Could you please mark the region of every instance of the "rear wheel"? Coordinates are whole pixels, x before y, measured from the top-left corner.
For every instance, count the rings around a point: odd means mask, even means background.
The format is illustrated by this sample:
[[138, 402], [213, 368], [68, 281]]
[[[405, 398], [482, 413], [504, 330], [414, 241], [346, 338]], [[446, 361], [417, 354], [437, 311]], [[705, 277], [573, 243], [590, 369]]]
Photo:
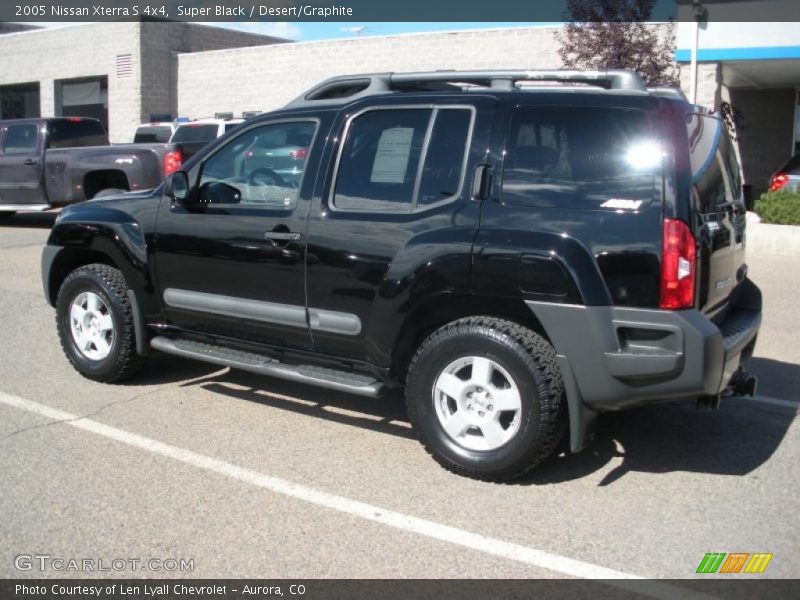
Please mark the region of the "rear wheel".
[[410, 420], [427, 451], [444, 467], [459, 474], [488, 481], [506, 481], [519, 476], [540, 463], [550, 455], [562, 437], [566, 426], [563, 383], [553, 348], [538, 334], [515, 323], [491, 317], [470, 317], [449, 324], [434, 332], [421, 346], [412, 360], [406, 383], [406, 401]]
[[87, 378], [103, 382], [121, 381], [132, 376], [144, 365], [145, 358], [137, 354], [132, 309], [127, 296], [127, 285], [121, 272], [105, 264], [91, 264], [79, 268], [68, 275], [59, 290], [56, 305], [58, 334], [65, 354], [77, 371]]

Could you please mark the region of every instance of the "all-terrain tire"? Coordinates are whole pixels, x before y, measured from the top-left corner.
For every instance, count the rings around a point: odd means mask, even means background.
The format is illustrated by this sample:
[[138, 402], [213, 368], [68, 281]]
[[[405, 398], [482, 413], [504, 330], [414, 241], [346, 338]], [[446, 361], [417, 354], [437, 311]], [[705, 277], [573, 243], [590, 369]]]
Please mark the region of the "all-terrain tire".
[[[59, 290], [56, 305], [56, 319], [58, 333], [63, 351], [75, 369], [85, 377], [93, 380], [107, 383], [123, 381], [135, 375], [147, 361], [136, 352], [136, 344], [133, 311], [127, 295], [128, 288], [122, 272], [108, 265], [98, 263], [83, 266], [72, 272], [66, 277]], [[92, 359], [86, 356], [77, 345], [71, 326], [71, 310], [74, 300], [86, 292], [98, 294], [113, 322], [113, 332], [108, 355], [100, 359]]]
[[[406, 406], [411, 423], [424, 447], [442, 466], [455, 473], [480, 480], [502, 482], [518, 477], [542, 462], [553, 452], [564, 434], [566, 423], [564, 387], [554, 348], [541, 336], [520, 324], [489, 316], [474, 316], [452, 322], [432, 333], [421, 345], [411, 361], [406, 381]], [[520, 392], [521, 406], [516, 433], [499, 448], [483, 450], [466, 447], [447, 432], [437, 411], [435, 386], [438, 378], [447, 366], [459, 361], [461, 357], [486, 357], [510, 376]]]

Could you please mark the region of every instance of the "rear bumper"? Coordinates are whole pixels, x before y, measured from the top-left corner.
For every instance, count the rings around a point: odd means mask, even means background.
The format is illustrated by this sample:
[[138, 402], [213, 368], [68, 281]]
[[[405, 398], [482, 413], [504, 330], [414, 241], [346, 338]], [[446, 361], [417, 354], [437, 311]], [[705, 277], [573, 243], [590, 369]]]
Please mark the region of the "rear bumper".
[[697, 310], [672, 311], [606, 306], [581, 306], [529, 301], [528, 305], [542, 324], [558, 354], [567, 389], [571, 415], [575, 410], [593, 413], [620, 409], [664, 400], [715, 395], [724, 390], [741, 363], [751, 356], [761, 321], [761, 292], [750, 280], [745, 280], [725, 321], [718, 326]]

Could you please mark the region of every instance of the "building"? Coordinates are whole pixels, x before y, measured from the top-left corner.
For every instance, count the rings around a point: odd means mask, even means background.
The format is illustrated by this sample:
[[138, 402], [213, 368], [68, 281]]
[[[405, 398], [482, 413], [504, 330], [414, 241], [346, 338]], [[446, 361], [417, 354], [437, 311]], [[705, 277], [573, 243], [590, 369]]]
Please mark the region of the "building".
[[[800, 27], [794, 22], [701, 22], [682, 22], [678, 25], [676, 59], [681, 67], [681, 85], [688, 95], [695, 95], [697, 103], [732, 115], [742, 165], [746, 181], [756, 196], [766, 189], [771, 174], [800, 149]], [[721, 12], [728, 3], [708, 4], [708, 19], [727, 13]], [[691, 68], [693, 48], [696, 53], [696, 69]]]
[[[99, 118], [105, 125], [113, 142], [130, 142], [138, 124], [154, 119], [171, 119], [177, 116], [177, 53], [280, 43], [286, 40], [197, 24], [170, 22], [134, 21], [130, 22], [98, 23], [51, 29], [25, 29], [0, 35], [0, 54], [3, 58], [3, 67], [0, 71], [0, 119], [40, 116], [87, 116]], [[204, 74], [206, 81], [214, 72]]]
[[[449, 69], [560, 68], [556, 36], [559, 26], [524, 27], [360, 37], [333, 40], [288, 43], [284, 40], [201, 25], [167, 22], [132, 22], [94, 24], [54, 30], [41, 30], [0, 35], [0, 56], [4, 56], [4, 67], [0, 74], [0, 117], [31, 115], [93, 115], [105, 120], [113, 142], [129, 141], [138, 122], [177, 116], [196, 118], [228, 113], [238, 117], [279, 108], [322, 79], [347, 73]], [[676, 60], [680, 66], [683, 90], [714, 111], [732, 107], [745, 179], [755, 195], [766, 189], [771, 174], [797, 150], [800, 137], [798, 90], [800, 86], [800, 29], [793, 23], [696, 23], [690, 19], [677, 25]], [[710, 6], [707, 16], [711, 21], [729, 5], [741, 6], [753, 0], [702, 0]], [[696, 61], [691, 60], [697, 39]], [[666, 32], [662, 24], [652, 26]]]

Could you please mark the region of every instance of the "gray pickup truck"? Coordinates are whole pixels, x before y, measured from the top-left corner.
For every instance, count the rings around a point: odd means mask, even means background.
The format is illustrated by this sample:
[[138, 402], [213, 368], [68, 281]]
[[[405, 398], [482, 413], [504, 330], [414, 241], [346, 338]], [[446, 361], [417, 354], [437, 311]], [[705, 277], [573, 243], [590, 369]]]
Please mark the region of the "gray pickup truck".
[[153, 189], [160, 185], [164, 177], [181, 167], [182, 153], [180, 146], [168, 144], [138, 144], [110, 145], [102, 124], [96, 119], [73, 117], [60, 118], [43, 118], [0, 121], [0, 216], [8, 216], [20, 211], [38, 211], [115, 193]]

